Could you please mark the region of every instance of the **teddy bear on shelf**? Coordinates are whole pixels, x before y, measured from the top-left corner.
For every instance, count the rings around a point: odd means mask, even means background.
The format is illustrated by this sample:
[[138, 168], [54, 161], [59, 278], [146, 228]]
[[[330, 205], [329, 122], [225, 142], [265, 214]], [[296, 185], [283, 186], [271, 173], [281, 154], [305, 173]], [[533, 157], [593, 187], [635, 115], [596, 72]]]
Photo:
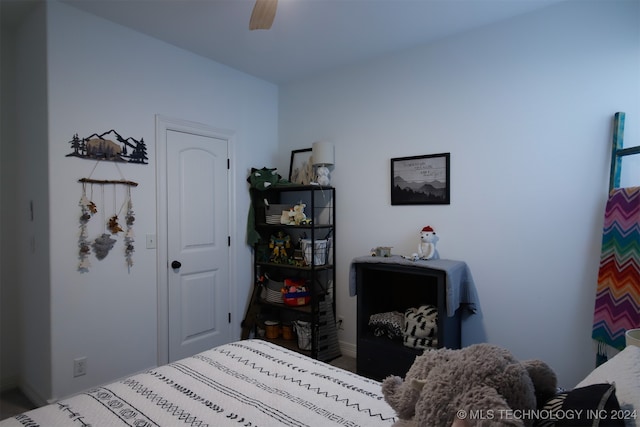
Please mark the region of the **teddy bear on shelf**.
[[295, 224], [296, 225], [300, 225], [306, 218], [306, 214], [304, 213], [304, 209], [307, 205], [303, 203], [299, 203], [293, 207], [293, 220]]
[[281, 215], [280, 222], [283, 225], [293, 225], [295, 224], [294, 217], [294, 212], [293, 208], [288, 209], [290, 210], [283, 210]]
[[[415, 359], [404, 379], [397, 376], [389, 376], [382, 381], [382, 392], [385, 400], [396, 412], [399, 419], [393, 426], [400, 427], [441, 426], [448, 427], [463, 425], [470, 426], [482, 425], [519, 427], [532, 425], [533, 420], [508, 416], [515, 411], [534, 411], [538, 404], [554, 396], [557, 390], [557, 378], [553, 370], [545, 363], [539, 360], [519, 361], [506, 349], [494, 345], [482, 343], [455, 350], [446, 348], [426, 351]], [[485, 419], [474, 419], [466, 415], [475, 413], [485, 415]]]
[[418, 248], [418, 258], [424, 260], [435, 259], [439, 259], [439, 254], [436, 248], [436, 244], [439, 239], [434, 230], [431, 226], [426, 226], [421, 229], [420, 235], [420, 242]]

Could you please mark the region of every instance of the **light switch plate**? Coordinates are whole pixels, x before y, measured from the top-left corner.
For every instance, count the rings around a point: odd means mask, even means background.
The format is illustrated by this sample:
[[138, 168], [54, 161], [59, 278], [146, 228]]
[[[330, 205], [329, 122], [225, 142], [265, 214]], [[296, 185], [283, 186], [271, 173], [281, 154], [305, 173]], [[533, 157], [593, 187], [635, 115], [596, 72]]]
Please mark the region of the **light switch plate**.
[[147, 234], [146, 237], [146, 248], [149, 249], [155, 249], [156, 247], [156, 235], [154, 234]]

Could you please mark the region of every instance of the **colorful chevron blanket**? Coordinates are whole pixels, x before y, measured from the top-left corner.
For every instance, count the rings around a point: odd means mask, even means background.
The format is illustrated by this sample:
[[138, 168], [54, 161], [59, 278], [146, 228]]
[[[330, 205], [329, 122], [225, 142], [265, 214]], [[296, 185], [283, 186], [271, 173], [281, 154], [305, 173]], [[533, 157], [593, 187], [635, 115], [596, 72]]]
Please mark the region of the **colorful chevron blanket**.
[[596, 340], [618, 349], [625, 348], [625, 330], [640, 327], [640, 187], [614, 189], [610, 193], [605, 212], [601, 257], [599, 269], [592, 336]]

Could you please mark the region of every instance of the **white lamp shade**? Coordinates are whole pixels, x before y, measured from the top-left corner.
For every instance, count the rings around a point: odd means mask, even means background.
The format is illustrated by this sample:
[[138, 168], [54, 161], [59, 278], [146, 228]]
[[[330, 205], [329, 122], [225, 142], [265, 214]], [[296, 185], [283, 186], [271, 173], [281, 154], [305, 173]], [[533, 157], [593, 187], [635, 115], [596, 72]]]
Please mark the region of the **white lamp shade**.
[[334, 165], [334, 147], [333, 143], [321, 141], [322, 142], [314, 142], [312, 145], [312, 153], [313, 165]]

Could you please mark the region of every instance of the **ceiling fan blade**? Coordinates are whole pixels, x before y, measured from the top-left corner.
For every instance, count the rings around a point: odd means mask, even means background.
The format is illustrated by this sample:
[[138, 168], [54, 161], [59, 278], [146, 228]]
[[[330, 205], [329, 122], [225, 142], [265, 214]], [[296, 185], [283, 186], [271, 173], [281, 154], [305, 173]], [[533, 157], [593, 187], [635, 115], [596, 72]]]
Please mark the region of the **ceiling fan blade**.
[[249, 28], [250, 30], [263, 29], [270, 29], [274, 20], [276, 12], [278, 0], [256, 0], [250, 20]]

